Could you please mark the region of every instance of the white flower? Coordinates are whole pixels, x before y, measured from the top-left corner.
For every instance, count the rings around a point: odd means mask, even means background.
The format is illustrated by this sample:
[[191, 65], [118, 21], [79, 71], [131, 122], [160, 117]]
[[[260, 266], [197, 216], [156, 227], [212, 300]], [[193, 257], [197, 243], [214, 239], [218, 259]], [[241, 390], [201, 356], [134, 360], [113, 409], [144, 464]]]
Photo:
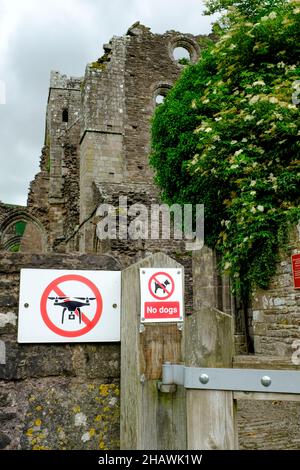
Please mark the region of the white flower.
[[277, 16], [276, 12], [271, 12], [269, 15], [269, 19], [275, 19]]
[[208, 99], [203, 100], [203, 104], [206, 104], [210, 102], [211, 101], [207, 98]]
[[249, 140], [247, 138], [243, 138], [241, 142], [244, 143], [245, 143]]
[[278, 99], [275, 97], [270, 97], [269, 100], [270, 103], [274, 104], [278, 103]]
[[277, 178], [271, 173], [269, 176], [269, 180], [276, 185]]
[[272, 12], [267, 16], [265, 16], [261, 18], [261, 21], [265, 21], [264, 22], [268, 20], [268, 19], [272, 19], [271, 20], [276, 18], [277, 16], [276, 12]]
[[246, 115], [244, 119], [246, 121], [252, 121], [254, 118], [254, 116], [248, 115]]
[[191, 164], [195, 165], [199, 160], [199, 154], [195, 154], [191, 162]]
[[224, 270], [228, 270], [231, 266], [231, 262], [226, 262], [224, 266]]
[[258, 211], [263, 212], [264, 212], [264, 206], [260, 205], [258, 205], [257, 208]]
[[274, 117], [281, 121], [283, 118], [283, 117], [280, 113], [274, 112], [273, 115]]
[[231, 143], [231, 145], [233, 145], [237, 143], [237, 141], [236, 140], [232, 140]]
[[227, 229], [230, 224], [230, 220], [227, 220], [224, 222], [226, 227]]
[[256, 194], [256, 191], [252, 191], [249, 193], [253, 196], [257, 195]]
[[239, 165], [237, 164], [233, 164], [235, 165], [230, 165], [232, 166], [229, 168], [234, 169], [238, 168]]
[[299, 14], [300, 12], [300, 8], [296, 8], [293, 10], [293, 14]]
[[234, 156], [239, 156], [242, 152], [243, 154], [243, 149], [239, 149], [241, 150], [237, 150], [234, 154]]
[[252, 187], [256, 185], [256, 180], [251, 180], [250, 185]]
[[191, 107], [194, 109], [197, 107], [196, 100], [192, 100]]
[[217, 122], [221, 121], [222, 119], [222, 117], [216, 117], [215, 120]]
[[251, 207], [250, 211], [251, 213], [255, 213], [256, 212], [256, 208], [255, 207]]
[[212, 139], [214, 141], [220, 141], [221, 140], [219, 135], [214, 135]]
[[258, 102], [260, 98], [260, 96], [258, 95], [253, 96], [249, 101], [249, 104], [254, 104]]
[[230, 50], [234, 50], [237, 46], [235, 44], [231, 44], [229, 48]]
[[253, 86], [264, 86], [265, 84], [266, 83], [262, 80], [259, 80], [255, 82], [254, 81]]
[[205, 129], [205, 132], [208, 133], [212, 131], [212, 128], [209, 127]]
[[258, 125], [262, 124], [264, 121], [264, 119], [262, 119], [258, 121], [257, 124]]

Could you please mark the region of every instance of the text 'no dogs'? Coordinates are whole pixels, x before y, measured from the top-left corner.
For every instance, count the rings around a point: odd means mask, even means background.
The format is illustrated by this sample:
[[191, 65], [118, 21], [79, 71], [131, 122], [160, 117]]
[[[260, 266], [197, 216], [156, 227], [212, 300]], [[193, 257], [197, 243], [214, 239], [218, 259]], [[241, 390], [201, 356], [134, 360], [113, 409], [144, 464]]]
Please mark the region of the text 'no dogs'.
[[141, 321], [145, 323], [148, 322], [170, 322], [183, 321], [183, 277], [182, 268], [141, 268], [140, 273], [141, 301]]

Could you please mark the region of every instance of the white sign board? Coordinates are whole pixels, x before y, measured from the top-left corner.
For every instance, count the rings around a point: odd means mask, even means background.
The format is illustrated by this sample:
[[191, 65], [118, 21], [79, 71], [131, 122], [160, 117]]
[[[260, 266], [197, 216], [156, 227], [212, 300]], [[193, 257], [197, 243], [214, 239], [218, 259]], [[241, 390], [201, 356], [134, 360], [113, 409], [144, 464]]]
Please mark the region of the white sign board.
[[145, 323], [170, 322], [179, 322], [183, 321], [183, 272], [182, 268], [141, 268], [140, 273], [141, 310], [141, 322]]
[[56, 343], [91, 342], [120, 342], [120, 297], [121, 275], [120, 271], [77, 271], [34, 269], [21, 269], [19, 308], [18, 337], [18, 343]]

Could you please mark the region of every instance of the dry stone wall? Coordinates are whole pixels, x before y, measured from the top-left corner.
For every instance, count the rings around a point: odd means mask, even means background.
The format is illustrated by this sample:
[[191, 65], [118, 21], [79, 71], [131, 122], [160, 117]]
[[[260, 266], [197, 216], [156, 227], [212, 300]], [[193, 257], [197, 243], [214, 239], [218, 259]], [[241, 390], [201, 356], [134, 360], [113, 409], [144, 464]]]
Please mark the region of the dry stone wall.
[[1, 424], [0, 437], [0, 449], [114, 449], [119, 447], [119, 394], [120, 354], [119, 344], [114, 343], [102, 344], [17, 344], [17, 323], [20, 268], [67, 269], [92, 269], [119, 270], [119, 265], [112, 257], [93, 255], [68, 255], [52, 254], [44, 255], [15, 253], [2, 255], [0, 262], [0, 420]]

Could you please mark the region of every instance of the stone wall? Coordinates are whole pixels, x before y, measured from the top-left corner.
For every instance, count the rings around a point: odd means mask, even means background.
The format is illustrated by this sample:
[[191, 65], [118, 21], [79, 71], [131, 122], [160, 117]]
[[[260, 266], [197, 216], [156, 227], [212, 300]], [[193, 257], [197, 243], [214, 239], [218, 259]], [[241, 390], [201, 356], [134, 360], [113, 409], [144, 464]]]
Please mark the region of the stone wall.
[[4, 449], [114, 449], [119, 447], [119, 391], [120, 357], [119, 344], [33, 344], [17, 344], [17, 326], [19, 276], [21, 268], [76, 269], [94, 269], [119, 270], [119, 265], [112, 257], [93, 255], [36, 255], [16, 253], [2, 255], [0, 265], [0, 448]]
[[276, 356], [285, 356], [291, 359], [294, 351], [293, 345], [294, 341], [300, 339], [300, 294], [299, 290], [294, 289], [291, 260], [291, 255], [300, 252], [300, 244], [298, 231], [296, 230], [291, 233], [290, 242], [286, 252], [282, 252], [280, 261], [277, 267], [277, 272], [271, 282], [269, 289], [265, 291], [260, 290], [255, 292], [252, 304], [254, 345], [256, 354], [260, 354]]

